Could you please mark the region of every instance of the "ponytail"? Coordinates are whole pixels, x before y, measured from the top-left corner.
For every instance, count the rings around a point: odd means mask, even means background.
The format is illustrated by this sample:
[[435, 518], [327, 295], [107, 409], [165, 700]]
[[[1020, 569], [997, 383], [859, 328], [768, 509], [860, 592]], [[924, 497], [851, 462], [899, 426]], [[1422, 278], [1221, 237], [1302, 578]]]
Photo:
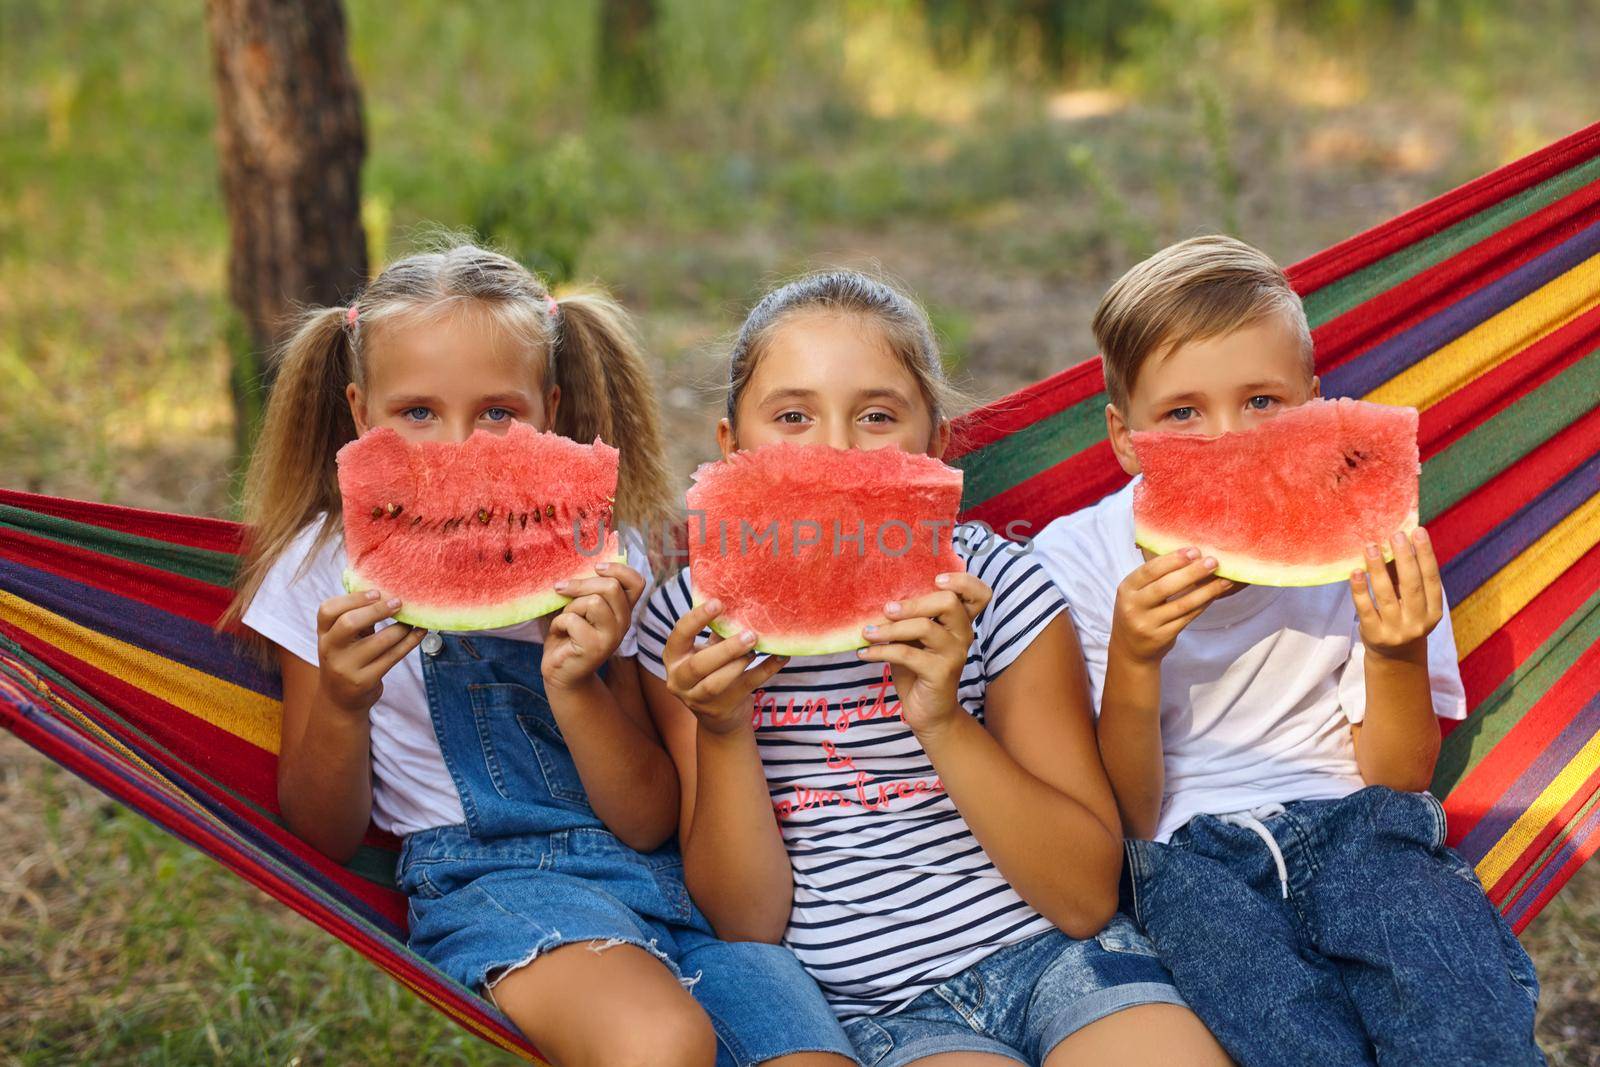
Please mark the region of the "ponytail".
[[528, 358], [544, 362], [544, 380], [562, 391], [554, 431], [586, 444], [598, 437], [621, 451], [615, 517], [619, 526], [648, 532], [666, 529], [675, 513], [665, 465], [657, 403], [640, 344], [624, 311], [604, 293], [578, 293], [557, 302], [534, 274], [509, 257], [448, 236], [442, 248], [409, 256], [386, 267], [364, 290], [355, 307], [309, 310], [281, 355], [281, 367], [245, 481], [244, 514], [248, 534], [234, 599], [218, 626], [237, 623], [275, 561], [304, 528], [324, 516], [311, 550], [320, 549], [343, 529], [336, 453], [357, 435], [346, 397], [348, 385], [366, 386], [364, 366], [374, 341], [410, 316], [431, 314], [470, 302], [484, 308], [523, 341]]
[[611, 297], [599, 292], [578, 292], [559, 298], [553, 354], [555, 381], [561, 390], [555, 431], [584, 444], [598, 437], [621, 451], [617, 499], [614, 511], [619, 526], [663, 536], [676, 511], [665, 462], [658, 404], [640, 343], [626, 312]]
[[271, 566], [298, 533], [321, 514], [327, 516], [315, 542], [319, 548], [340, 528], [342, 517], [335, 456], [340, 447], [357, 437], [345, 393], [354, 371], [346, 308], [319, 308], [308, 311], [281, 353], [280, 367], [244, 482], [243, 513], [247, 535], [234, 598], [217, 625], [226, 628], [238, 622]]

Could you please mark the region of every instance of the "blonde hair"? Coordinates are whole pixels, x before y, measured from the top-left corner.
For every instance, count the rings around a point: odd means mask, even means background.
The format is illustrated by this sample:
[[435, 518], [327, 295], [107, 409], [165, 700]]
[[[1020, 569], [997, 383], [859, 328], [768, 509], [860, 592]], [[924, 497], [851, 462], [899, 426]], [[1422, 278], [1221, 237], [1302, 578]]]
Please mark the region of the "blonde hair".
[[1109, 288], [1095, 313], [1092, 329], [1101, 352], [1106, 384], [1112, 403], [1124, 412], [1141, 366], [1154, 354], [1173, 350], [1189, 342], [1220, 336], [1276, 314], [1285, 316], [1299, 341], [1311, 372], [1313, 345], [1303, 306], [1283, 270], [1268, 255], [1237, 239], [1220, 235], [1205, 235], [1171, 245], [1131, 268]]
[[280, 368], [244, 484], [243, 507], [248, 533], [233, 600], [218, 626], [238, 621], [274, 562], [303, 528], [325, 515], [313, 545], [320, 548], [343, 528], [335, 455], [340, 447], [357, 437], [345, 393], [349, 383], [364, 387], [372, 351], [381, 347], [384, 333], [407, 323], [468, 308], [488, 316], [491, 325], [521, 339], [530, 358], [543, 361], [543, 382], [561, 389], [554, 431], [584, 443], [598, 437], [622, 451], [614, 514], [617, 525], [648, 530], [667, 523], [675, 509], [664, 458], [657, 400], [640, 343], [624, 310], [603, 292], [579, 291], [554, 298], [541, 279], [509, 257], [470, 243], [455, 243], [394, 262], [373, 280], [352, 306], [308, 309], [281, 353]]
[[768, 293], [752, 308], [730, 351], [726, 411], [730, 424], [734, 424], [737, 405], [773, 335], [787, 318], [812, 309], [860, 315], [876, 323], [890, 349], [917, 382], [936, 424], [965, 404], [965, 397], [949, 380], [943, 368], [938, 344], [925, 311], [915, 300], [887, 281], [855, 270], [832, 270], [806, 274]]

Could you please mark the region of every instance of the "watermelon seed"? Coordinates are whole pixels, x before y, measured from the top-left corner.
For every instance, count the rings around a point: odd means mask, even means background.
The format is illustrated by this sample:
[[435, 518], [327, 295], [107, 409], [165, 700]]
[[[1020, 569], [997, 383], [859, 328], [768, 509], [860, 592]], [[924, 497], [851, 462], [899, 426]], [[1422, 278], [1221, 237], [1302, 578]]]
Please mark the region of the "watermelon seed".
[[536, 506], [532, 512], [532, 516], [536, 524], [542, 522], [541, 513], [540, 509]]
[[491, 513], [487, 510], [480, 508], [477, 513], [477, 518], [480, 524], [487, 524], [490, 519]]
[[403, 505], [396, 503], [390, 503], [386, 510], [389, 518], [396, 518], [403, 510]]
[[519, 515], [521, 529], [525, 529], [528, 521], [528, 514], [525, 512]]
[[582, 506], [578, 506], [577, 513], [579, 519], [585, 519], [587, 515], [586, 509]]
[[547, 503], [545, 506], [545, 516], [551, 519], [555, 519], [555, 507], [553, 503]]
[[382, 517], [384, 513], [382, 506], [374, 506], [371, 512], [371, 517], [374, 519], [378, 519]]
[[414, 528], [423, 522], [423, 518], [420, 516], [414, 516], [410, 525]]
[[504, 552], [503, 557], [506, 563], [510, 563], [513, 562], [513, 554], [511, 548], [507, 547]]

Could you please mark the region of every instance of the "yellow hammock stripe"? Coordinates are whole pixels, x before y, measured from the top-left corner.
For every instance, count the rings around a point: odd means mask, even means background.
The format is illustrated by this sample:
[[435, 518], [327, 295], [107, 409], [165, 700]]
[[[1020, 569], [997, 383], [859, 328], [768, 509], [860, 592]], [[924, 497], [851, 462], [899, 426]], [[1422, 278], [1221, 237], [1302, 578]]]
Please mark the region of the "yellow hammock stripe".
[[1451, 621], [1459, 657], [1463, 660], [1600, 540], [1600, 493], [1578, 507], [1451, 610]]
[[490, 1028], [465, 1012], [455, 1003], [442, 1000], [431, 991], [416, 982], [409, 976], [384, 968], [390, 975], [417, 995], [454, 1020], [457, 1024], [525, 1061], [542, 1064], [549, 1064], [549, 1060], [531, 1054], [525, 1049], [514, 1044], [495, 1030]]
[[1492, 887], [1506, 872], [1517, 858], [1525, 852], [1540, 832], [1548, 826], [1560, 810], [1600, 766], [1600, 734], [1596, 734], [1562, 770], [1544, 791], [1536, 798], [1478, 863], [1476, 869], [1485, 887]]
[[123, 680], [193, 716], [275, 754], [278, 750], [281, 726], [281, 705], [275, 700], [119, 640], [95, 632], [0, 589], [0, 616], [46, 643]]
[[1600, 303], [1600, 254], [1583, 262], [1388, 380], [1364, 396], [1369, 401], [1425, 410]]

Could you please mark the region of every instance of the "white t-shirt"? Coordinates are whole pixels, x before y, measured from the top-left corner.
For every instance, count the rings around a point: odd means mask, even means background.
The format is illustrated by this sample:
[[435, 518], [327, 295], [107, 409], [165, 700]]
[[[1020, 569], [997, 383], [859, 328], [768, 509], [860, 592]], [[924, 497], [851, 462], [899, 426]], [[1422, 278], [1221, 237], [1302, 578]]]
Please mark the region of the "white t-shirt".
[[[369, 712], [373, 776], [373, 821], [378, 828], [401, 836], [433, 827], [463, 823], [465, 816], [458, 793], [446, 767], [433, 726], [423, 680], [420, 650], [415, 650], [384, 676], [382, 696]], [[319, 606], [327, 599], [346, 593], [341, 579], [347, 564], [342, 538], [337, 535], [308, 559], [309, 551], [321, 526], [320, 518], [302, 530], [270, 569], [242, 619], [243, 623], [313, 666], [319, 663], [316, 617]], [[541, 643], [540, 619], [510, 627], [483, 631], [486, 635]], [[652, 574], [641, 546], [628, 542], [626, 561], [649, 581]], [[630, 627], [616, 655], [632, 657], [637, 651], [635, 628]]]
[[[793, 907], [784, 940], [817, 981], [837, 1013], [844, 1017], [890, 1011], [1005, 946], [1052, 927], [1016, 894], [977, 842], [900, 713], [888, 667], [847, 653], [792, 659], [755, 697], [758, 747], [794, 878]], [[982, 721], [986, 688], [1065, 606], [1046, 575], [1027, 555], [973, 526], [956, 528], [955, 550], [993, 591], [993, 599], [975, 621], [975, 637], [959, 683], [958, 699], [967, 712]], [[691, 609], [688, 569], [656, 590], [639, 620], [639, 664], [662, 677], [664, 644], [674, 623]]]
[[[1247, 586], [1214, 602], [1184, 630], [1162, 663], [1160, 707], [1166, 790], [1154, 840], [1164, 841], [1196, 815], [1239, 812], [1265, 804], [1341, 797], [1362, 788], [1350, 726], [1363, 720], [1365, 710], [1364, 649], [1347, 583], [1299, 588]], [[1087, 662], [1096, 710], [1101, 701], [1116, 588], [1144, 559], [1134, 540], [1131, 485], [1088, 508], [1054, 521], [1033, 541], [1038, 558], [1065, 595]], [[1434, 710], [1442, 718], [1463, 719], [1467, 713], [1448, 610], [1427, 641]]]

